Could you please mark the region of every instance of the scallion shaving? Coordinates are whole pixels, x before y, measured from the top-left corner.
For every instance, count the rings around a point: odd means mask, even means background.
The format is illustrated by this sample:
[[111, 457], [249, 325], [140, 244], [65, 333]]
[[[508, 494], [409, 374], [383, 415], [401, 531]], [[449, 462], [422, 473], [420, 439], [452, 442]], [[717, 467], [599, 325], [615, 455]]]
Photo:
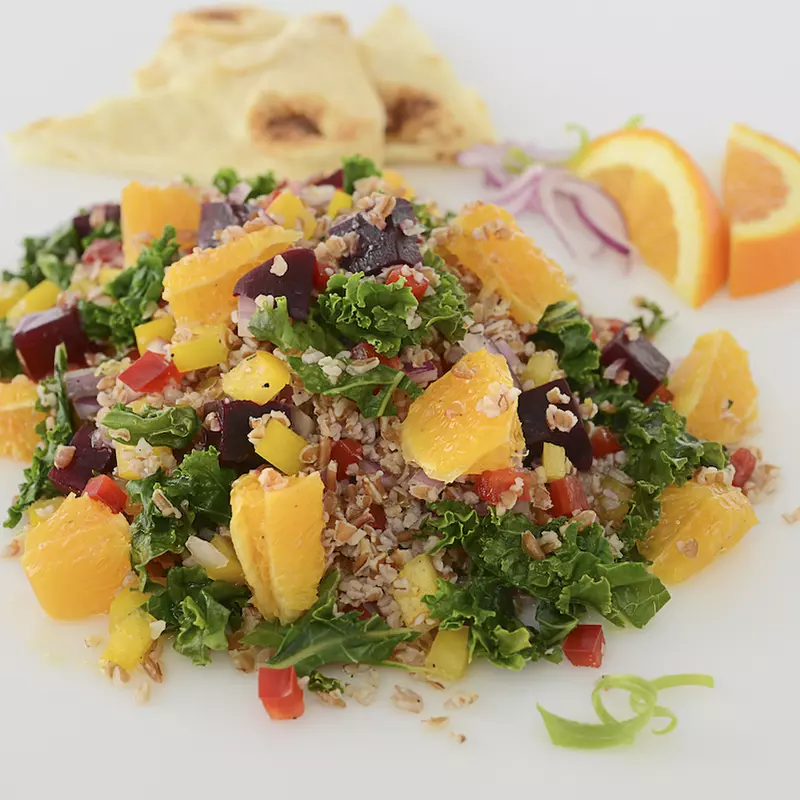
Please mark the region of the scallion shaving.
[[[660, 677], [651, 681], [634, 675], [607, 675], [598, 681], [592, 693], [592, 705], [601, 723], [584, 723], [563, 718], [552, 713], [537, 705], [553, 744], [557, 746], [584, 749], [599, 749], [632, 743], [635, 737], [652, 719], [666, 719], [668, 724], [652, 732], [663, 736], [677, 726], [677, 717], [670, 709], [656, 704], [660, 690], [684, 686], [699, 686], [714, 688], [713, 677], [702, 674], [677, 674]], [[617, 720], [604, 705], [602, 698], [603, 690], [617, 689], [629, 692], [631, 708], [635, 716], [623, 721]]]

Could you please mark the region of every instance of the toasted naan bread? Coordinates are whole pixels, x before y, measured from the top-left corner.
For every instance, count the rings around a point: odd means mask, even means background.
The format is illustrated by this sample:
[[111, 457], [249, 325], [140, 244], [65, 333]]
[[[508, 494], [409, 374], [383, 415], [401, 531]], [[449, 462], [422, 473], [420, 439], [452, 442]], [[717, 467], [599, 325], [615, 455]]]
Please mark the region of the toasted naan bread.
[[170, 33], [150, 62], [136, 72], [134, 79], [136, 87], [141, 91], [165, 87], [185, 79], [186, 75], [205, 69], [210, 62], [229, 53], [240, 45], [249, 44], [260, 45], [278, 35], [283, 29], [288, 19], [285, 15], [255, 6], [221, 6], [201, 8], [177, 14], [173, 17]]
[[82, 115], [41, 120], [12, 135], [11, 141], [19, 156], [26, 160], [98, 171], [120, 172], [163, 179], [186, 173], [205, 182], [221, 166], [231, 166], [246, 174], [273, 169], [281, 176], [296, 178], [337, 168], [342, 158], [356, 152], [383, 162], [384, 109], [364, 70], [345, 20], [335, 15], [321, 14], [293, 19], [276, 38], [257, 44], [248, 41], [206, 64], [205, 69], [188, 73], [167, 86], [104, 101]]
[[391, 6], [365, 32], [360, 41], [363, 60], [385, 106], [387, 116], [386, 139], [386, 156], [389, 163], [417, 162], [421, 163], [453, 161], [458, 152], [476, 144], [494, 142], [496, 137], [485, 104], [476, 92], [459, 81], [453, 69], [424, 32], [400, 6]]

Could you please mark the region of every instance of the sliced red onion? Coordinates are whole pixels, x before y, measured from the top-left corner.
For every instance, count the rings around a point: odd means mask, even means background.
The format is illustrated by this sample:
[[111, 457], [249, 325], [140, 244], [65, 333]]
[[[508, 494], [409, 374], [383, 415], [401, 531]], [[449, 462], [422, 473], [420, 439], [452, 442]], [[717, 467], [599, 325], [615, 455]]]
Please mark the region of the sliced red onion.
[[381, 468], [379, 464], [373, 461], [367, 460], [365, 459], [360, 462], [360, 468], [364, 473], [369, 474], [374, 474], [380, 470]]
[[505, 358], [513, 375], [521, 366], [521, 361], [517, 355], [506, 341], [501, 339], [496, 339], [492, 341], [498, 352], [501, 355]]
[[410, 477], [410, 483], [414, 483], [420, 485], [425, 485], [438, 490], [442, 490], [447, 485], [443, 482], [432, 478], [430, 478], [421, 468]]
[[86, 396], [73, 399], [72, 403], [75, 413], [80, 420], [84, 421], [93, 418], [101, 408], [96, 395], [94, 396]]
[[244, 295], [238, 295], [238, 325], [237, 332], [240, 337], [250, 337], [249, 324], [252, 317], [258, 310], [255, 300]]
[[97, 394], [99, 381], [101, 377], [95, 374], [95, 367], [89, 367], [80, 369], [67, 371], [65, 375], [65, 386], [67, 395], [70, 399]]
[[412, 381], [421, 386], [425, 386], [438, 378], [438, 371], [433, 362], [428, 361], [419, 367], [406, 366], [404, 370], [406, 374]]
[[251, 185], [245, 181], [239, 183], [229, 192], [228, 197], [229, 202], [237, 204], [243, 204], [252, 190]]
[[615, 380], [619, 372], [624, 366], [627, 359], [621, 358], [614, 361], [605, 368], [603, 375], [603, 377], [611, 381]]
[[605, 244], [625, 256], [629, 256], [632, 252], [627, 224], [621, 209], [615, 200], [597, 185], [570, 178], [568, 187], [561, 190], [571, 196], [578, 214], [587, 227]]
[[294, 431], [302, 437], [307, 439], [316, 432], [316, 424], [312, 417], [307, 414], [298, 407], [293, 405], [290, 410], [291, 426]]

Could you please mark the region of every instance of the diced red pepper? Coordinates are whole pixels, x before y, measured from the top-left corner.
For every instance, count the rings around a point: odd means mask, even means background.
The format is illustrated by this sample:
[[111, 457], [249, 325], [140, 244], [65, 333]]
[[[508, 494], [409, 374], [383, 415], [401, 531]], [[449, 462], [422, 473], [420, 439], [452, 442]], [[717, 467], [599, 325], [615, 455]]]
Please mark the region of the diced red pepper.
[[319, 292], [323, 292], [326, 288], [329, 279], [335, 272], [334, 268], [316, 261], [314, 266], [313, 281], [314, 288]]
[[567, 477], [551, 482], [548, 486], [552, 502], [551, 514], [556, 517], [564, 516], [569, 517], [576, 511], [588, 510], [589, 506], [580, 478], [576, 475], [568, 475]]
[[600, 426], [595, 428], [590, 439], [594, 457], [599, 458], [618, 452], [622, 451], [622, 446], [613, 432], [607, 427]]
[[380, 363], [395, 369], [401, 370], [403, 366], [399, 357], [388, 357], [378, 353], [376, 349], [370, 344], [366, 342], [361, 342], [354, 347], [351, 351], [352, 358], [355, 360], [367, 360], [374, 357], [378, 358]]
[[732, 483], [734, 487], [742, 488], [752, 475], [757, 462], [755, 455], [749, 450], [745, 448], [740, 448], [733, 452], [730, 459], [731, 464], [735, 467], [735, 471]]
[[370, 505], [370, 512], [373, 518], [373, 527], [379, 530], [385, 530], [387, 523], [387, 518], [383, 506], [376, 504]]
[[347, 469], [350, 465], [359, 463], [362, 459], [363, 449], [362, 445], [358, 440], [347, 438], [334, 442], [331, 449], [331, 459], [336, 461], [337, 465], [337, 480], [344, 480], [348, 478], [348, 474]]
[[500, 502], [501, 495], [509, 490], [514, 484], [517, 479], [522, 479], [523, 489], [520, 499], [524, 501], [530, 500], [530, 492], [533, 482], [533, 477], [531, 473], [524, 470], [500, 469], [496, 470], [485, 471], [479, 475], [474, 484], [474, 490], [480, 499], [488, 503], [495, 504]]
[[573, 665], [599, 668], [602, 664], [605, 642], [602, 624], [583, 624], [578, 626], [569, 633], [563, 644], [563, 653]]
[[673, 393], [666, 387], [662, 384], [660, 384], [647, 400], [648, 403], [656, 399], [657, 399], [664, 403], [670, 403], [674, 397]]
[[97, 475], [88, 481], [84, 490], [84, 494], [92, 498], [103, 502], [115, 513], [121, 512], [128, 501], [128, 497], [125, 491], [119, 486], [107, 475]]
[[417, 301], [421, 301], [429, 285], [429, 281], [423, 276], [417, 273], [407, 266], [405, 267], [397, 267], [391, 270], [386, 278], [385, 283], [388, 285], [396, 282], [404, 277], [406, 285], [410, 289]]
[[258, 695], [271, 719], [276, 720], [296, 719], [304, 714], [304, 702], [303, 691], [299, 684], [294, 667], [275, 669], [260, 667], [258, 677]]
[[123, 255], [122, 244], [121, 240], [98, 238], [91, 242], [84, 252], [81, 259], [83, 263], [87, 264], [100, 263], [123, 266]]
[[180, 382], [181, 374], [171, 359], [166, 358], [152, 351], [148, 351], [119, 375], [119, 379], [132, 390], [145, 393], [156, 392], [164, 388], [173, 379]]

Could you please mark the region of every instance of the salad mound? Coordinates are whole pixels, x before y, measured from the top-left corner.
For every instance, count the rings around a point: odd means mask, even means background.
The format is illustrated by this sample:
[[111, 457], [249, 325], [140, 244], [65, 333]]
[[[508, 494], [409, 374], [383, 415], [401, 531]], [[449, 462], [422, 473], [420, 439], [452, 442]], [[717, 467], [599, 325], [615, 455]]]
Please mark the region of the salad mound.
[[[683, 372], [675, 397], [667, 385], [669, 362], [651, 341], [666, 320], [653, 303], [630, 322], [587, 316], [563, 273], [501, 208], [473, 203], [454, 216], [416, 198], [399, 175], [384, 176], [368, 159], [353, 157], [335, 174], [287, 184], [268, 174], [246, 179], [222, 169], [211, 186], [127, 187], [120, 205], [95, 205], [49, 236], [27, 239], [20, 268], [4, 275], [0, 329], [0, 418], [11, 455], [29, 452], [33, 424], [39, 441], [5, 525], [14, 528], [26, 573], [45, 612], [59, 619], [109, 612], [110, 635], [102, 660], [110, 671], [143, 669], [160, 681], [157, 658], [165, 639], [199, 666], [223, 650], [246, 672], [260, 665], [259, 694], [273, 719], [294, 718], [303, 711], [303, 688], [335, 698], [348, 687], [319, 670], [334, 664], [392, 664], [443, 680], [459, 680], [477, 658], [514, 671], [541, 659], [599, 667], [610, 627], [644, 627], [671, 597], [665, 585], [688, 578], [741, 538], [757, 522], [746, 496], [764, 469], [755, 452], [697, 438], [706, 416], [683, 417], [677, 409], [708, 408], [705, 396], [747, 397], [746, 422], [755, 415], [755, 394], [745, 354], [711, 386]], [[708, 371], [709, 350], [704, 343], [695, 361]]]

